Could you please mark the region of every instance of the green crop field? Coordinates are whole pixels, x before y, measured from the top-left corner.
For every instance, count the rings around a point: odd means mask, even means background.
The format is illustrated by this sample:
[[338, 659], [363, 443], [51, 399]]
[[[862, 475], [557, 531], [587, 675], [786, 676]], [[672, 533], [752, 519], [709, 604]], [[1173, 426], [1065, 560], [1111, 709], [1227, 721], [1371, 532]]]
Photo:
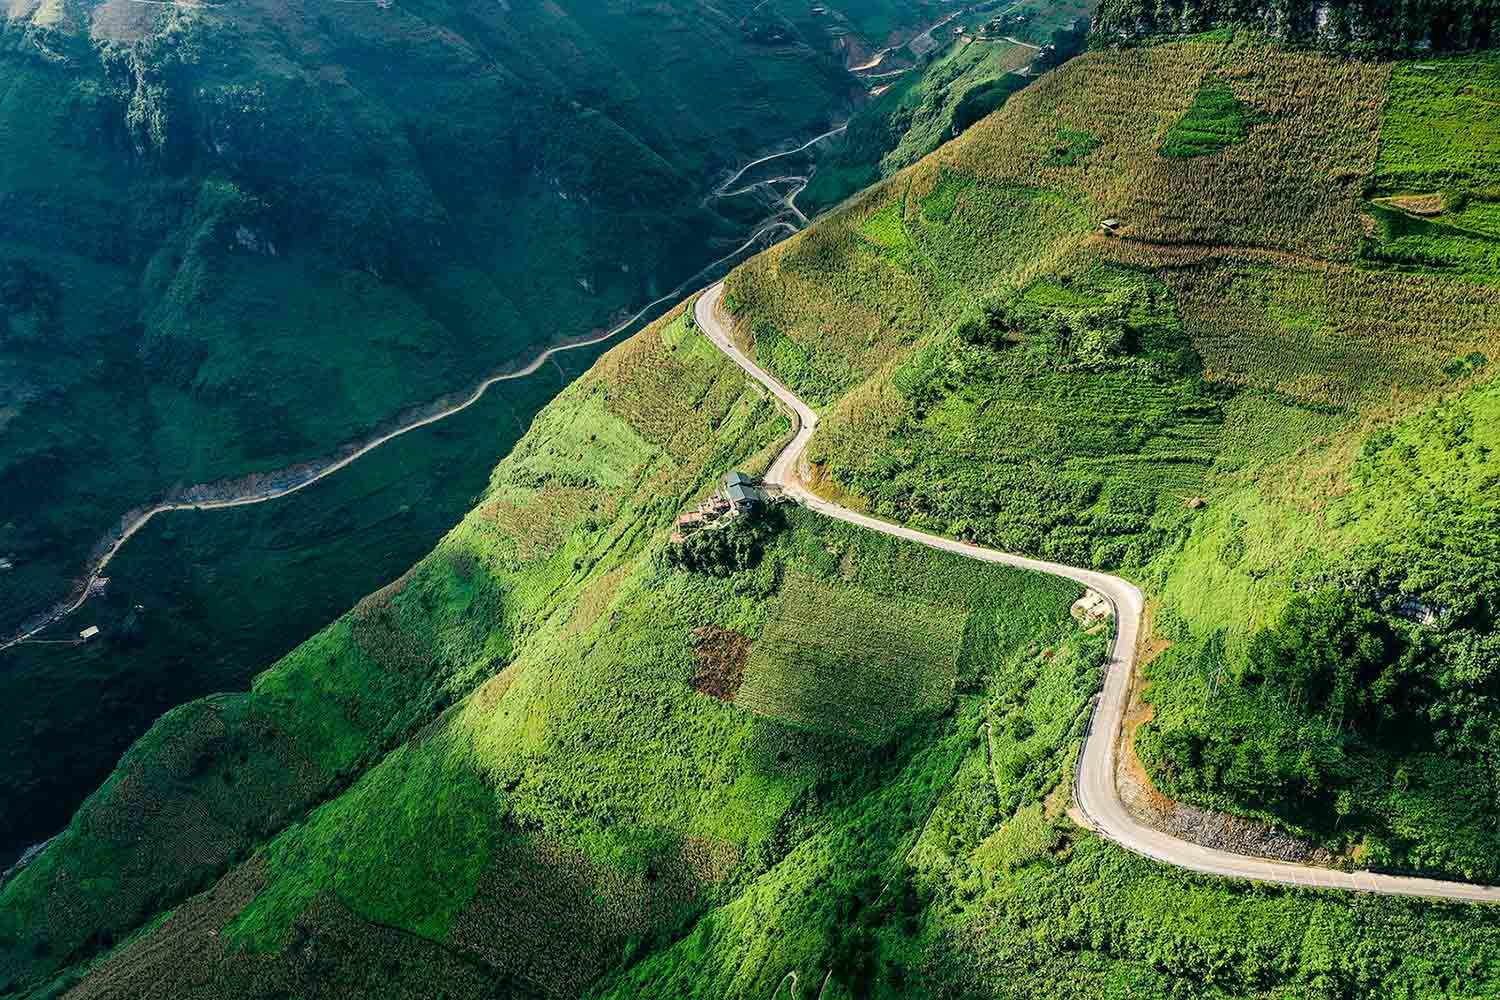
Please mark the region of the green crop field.
[[1491, 54], [1404, 64], [1393, 73], [1380, 136], [1380, 152], [1370, 187], [1376, 199], [1368, 208], [1376, 224], [1360, 250], [1373, 267], [1457, 276], [1484, 283], [1500, 279], [1500, 229], [1494, 222], [1500, 210], [1500, 148], [1496, 144], [1496, 103], [1500, 98], [1500, 63]]
[[1235, 96], [1231, 85], [1224, 80], [1211, 78], [1204, 81], [1186, 113], [1168, 131], [1161, 147], [1161, 155], [1171, 157], [1188, 158], [1213, 154], [1233, 144], [1244, 142], [1252, 119], [1245, 107]]

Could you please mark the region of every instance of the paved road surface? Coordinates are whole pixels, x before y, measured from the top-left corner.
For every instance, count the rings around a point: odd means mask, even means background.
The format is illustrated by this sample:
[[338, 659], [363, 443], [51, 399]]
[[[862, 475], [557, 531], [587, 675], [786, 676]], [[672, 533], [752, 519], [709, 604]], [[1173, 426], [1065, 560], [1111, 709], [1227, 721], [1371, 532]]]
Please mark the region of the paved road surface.
[[1196, 872], [1292, 885], [1477, 902], [1500, 902], [1500, 887], [1363, 872], [1350, 872], [1266, 860], [1203, 847], [1143, 825], [1129, 814], [1115, 787], [1116, 749], [1124, 720], [1143, 606], [1142, 592], [1127, 580], [1100, 572], [1005, 553], [921, 532], [855, 512], [815, 496], [801, 484], [802, 454], [818, 423], [816, 412], [736, 347], [718, 309], [725, 289], [721, 281], [707, 289], [694, 304], [697, 326], [742, 369], [766, 387], [795, 415], [799, 426], [792, 440], [775, 459], [765, 478], [804, 506], [825, 515], [903, 539], [972, 558], [1066, 577], [1093, 589], [1112, 603], [1117, 627], [1103, 686], [1086, 738], [1075, 789], [1076, 801], [1095, 832], [1135, 853]]

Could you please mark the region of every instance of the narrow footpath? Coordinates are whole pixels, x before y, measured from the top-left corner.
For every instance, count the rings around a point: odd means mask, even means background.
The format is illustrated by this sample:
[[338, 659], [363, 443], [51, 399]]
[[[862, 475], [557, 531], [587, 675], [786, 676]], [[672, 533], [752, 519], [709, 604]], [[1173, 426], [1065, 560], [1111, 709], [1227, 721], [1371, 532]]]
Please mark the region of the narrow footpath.
[[795, 417], [798, 429], [764, 477], [804, 507], [824, 515], [902, 539], [985, 562], [996, 563], [1069, 578], [1101, 594], [1114, 607], [1115, 633], [1102, 689], [1091, 718], [1075, 781], [1074, 798], [1093, 831], [1127, 850], [1189, 871], [1288, 885], [1473, 902], [1500, 902], [1500, 887], [1360, 871], [1351, 872], [1261, 859], [1197, 845], [1144, 825], [1130, 815], [1115, 786], [1116, 765], [1144, 604], [1140, 590], [1125, 579], [1088, 569], [1006, 553], [933, 535], [864, 515], [815, 496], [803, 484], [804, 452], [819, 419], [809, 406], [737, 348], [719, 309], [725, 288], [722, 280], [701, 293], [693, 308], [697, 327], [745, 372], [768, 389]]

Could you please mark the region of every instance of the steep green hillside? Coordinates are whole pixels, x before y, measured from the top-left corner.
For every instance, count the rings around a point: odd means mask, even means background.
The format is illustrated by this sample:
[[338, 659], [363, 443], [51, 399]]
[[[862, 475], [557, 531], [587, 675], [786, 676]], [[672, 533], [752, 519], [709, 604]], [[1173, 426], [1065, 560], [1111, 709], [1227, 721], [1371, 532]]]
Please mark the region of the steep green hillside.
[[[743, 239], [746, 229], [701, 204], [715, 174], [785, 139], [819, 131], [846, 111], [854, 85], [834, 54], [835, 24], [760, 41], [740, 25], [748, 7], [618, 6], [592, 0], [504, 5], [343, 3], [326, 9], [259, 1], [225, 7], [73, 0], [9, 6], [0, 32], [0, 360], [0, 631], [58, 601], [94, 545], [126, 510], [177, 486], [266, 471], [328, 454], [415, 407], [461, 389], [546, 342], [581, 335], [656, 297]], [[890, 13], [902, 25], [921, 16], [921, 4], [895, 2]]]
[[616, 351], [550, 406], [493, 477], [483, 502], [419, 567], [360, 605], [257, 679], [249, 692], [196, 701], [169, 714], [139, 742], [53, 845], [4, 889], [5, 978], [35, 974], [108, 944], [162, 906], [199, 887], [247, 849], [358, 775], [516, 658], [529, 636], [557, 616], [566, 622], [579, 602], [605, 600], [622, 574], [609, 572], [632, 558], [685, 497], [726, 466], [771, 443], [779, 419], [714, 353], [667, 349], [656, 329]]
[[[158, 723], [53, 845], [0, 890], [0, 988], [18, 996], [327, 997], [546, 996], [1161, 998], [1479, 998], [1500, 994], [1500, 919], [1493, 909], [1253, 885], [1187, 874], [1119, 851], [1068, 818], [1071, 778], [1106, 645], [1068, 617], [1076, 585], [920, 549], [791, 508], [728, 529], [722, 545], [669, 545], [671, 519], [727, 468], [763, 468], [790, 428], [679, 312], [629, 340], [542, 412], [469, 517], [423, 562], [263, 675], [251, 692], [190, 704]], [[1482, 271], [1384, 267], [1366, 252], [1379, 231], [1382, 163], [1427, 162], [1394, 66], [1343, 63], [1239, 37], [1090, 54], [1039, 80], [958, 140], [730, 276], [744, 343], [824, 414], [812, 444], [819, 488], [887, 516], [999, 545], [1125, 568], [1152, 597], [1153, 640], [1139, 750], [1158, 785], [1191, 799], [1269, 818], [1363, 862], [1496, 879], [1491, 765], [1495, 592], [1498, 290]], [[1457, 160], [1444, 190], [1482, 190], [1482, 168]], [[1211, 148], [1175, 155], [1172, 132]]]
[[[733, 529], [732, 561], [688, 571], [664, 541], [670, 517], [721, 468], [764, 463], [785, 423], [718, 353], [677, 318], [634, 337], [552, 405], [494, 477], [487, 497], [430, 557], [261, 678], [252, 693], [195, 704], [161, 721], [60, 840], [0, 892], [7, 987], [17, 995], [222, 997], [765, 996], [820, 987], [826, 996], [1207, 997], [1483, 996], [1499, 987], [1500, 930], [1484, 911], [1379, 899], [1360, 901], [1195, 878], [1131, 857], [1080, 831], [1065, 816], [1069, 777], [1103, 659], [1105, 635], [1084, 635], [1066, 614], [1075, 585], [921, 549], [793, 509]], [[191, 861], [194, 882], [161, 879]], [[1467, 993], [1446, 989], [1461, 969]]]
[[[1295, 54], [1243, 36], [1087, 55], [1030, 87], [952, 146], [881, 186], [820, 226], [746, 264], [728, 283], [743, 339], [779, 375], [827, 411], [810, 449], [826, 492], [889, 517], [994, 545], [1079, 563], [1128, 568], [1158, 601], [1157, 635], [1172, 646], [1146, 669], [1156, 717], [1141, 732], [1145, 765], [1168, 793], [1267, 819], [1365, 864], [1499, 879], [1494, 664], [1500, 597], [1487, 554], [1496, 535], [1490, 389], [1500, 345], [1500, 296], [1482, 222], [1493, 184], [1493, 106], [1480, 100], [1490, 58], [1390, 66]], [[1113, 237], [1096, 231], [1107, 216], [1120, 224]]]
[[929, 61], [888, 78], [877, 74], [868, 80], [878, 92], [872, 102], [852, 117], [838, 153], [822, 162], [799, 202], [809, 208], [822, 208], [836, 203], [876, 180], [916, 161], [1002, 104], [1009, 95], [1029, 81], [1018, 72], [1031, 63], [1034, 53], [1028, 48], [1004, 40], [964, 37], [952, 42]]

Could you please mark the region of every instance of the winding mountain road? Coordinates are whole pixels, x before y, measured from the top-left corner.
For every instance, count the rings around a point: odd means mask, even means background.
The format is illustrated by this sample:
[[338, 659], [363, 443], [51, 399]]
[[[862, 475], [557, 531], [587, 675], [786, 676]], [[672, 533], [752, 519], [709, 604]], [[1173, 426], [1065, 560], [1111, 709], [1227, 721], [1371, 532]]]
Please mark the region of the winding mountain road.
[[650, 302], [618, 324], [598, 334], [551, 346], [518, 371], [494, 375], [480, 383], [467, 397], [434, 412], [413, 419], [334, 458], [301, 466], [294, 475], [282, 470], [261, 475], [257, 480], [276, 482], [280, 485], [228, 490], [226, 495], [208, 495], [220, 487], [210, 483], [188, 488], [178, 497], [135, 512], [98, 552], [83, 583], [69, 597], [0, 643], [0, 651], [28, 642], [80, 608], [95, 592], [107, 567], [127, 542], [157, 515], [173, 511], [227, 509], [268, 502], [296, 493], [334, 474], [396, 438], [447, 419], [475, 405], [497, 383], [530, 377], [557, 354], [599, 344], [619, 335], [659, 305], [674, 301], [706, 272], [742, 254], [770, 233], [783, 229], [795, 232], [797, 227], [788, 221], [774, 220], [757, 228], [748, 239], [729, 253], [703, 266], [683, 283]]
[[1471, 902], [1500, 903], [1500, 887], [1360, 871], [1351, 872], [1267, 860], [1204, 847], [1144, 825], [1130, 814], [1116, 789], [1116, 765], [1144, 605], [1140, 589], [1120, 577], [1078, 567], [1006, 553], [914, 530], [844, 508], [814, 495], [802, 484], [803, 453], [817, 426], [818, 416], [808, 405], [748, 357], [736, 346], [719, 310], [724, 290], [722, 280], [704, 291], [693, 306], [696, 323], [706, 336], [745, 372], [768, 389], [796, 417], [797, 431], [763, 477], [801, 505], [824, 515], [902, 539], [977, 560], [1061, 576], [1076, 581], [1104, 596], [1113, 606], [1116, 626], [1102, 691], [1091, 718], [1079, 764], [1074, 793], [1077, 804], [1095, 832], [1130, 851], [1170, 865], [1200, 873], [1312, 888], [1334, 889]]

